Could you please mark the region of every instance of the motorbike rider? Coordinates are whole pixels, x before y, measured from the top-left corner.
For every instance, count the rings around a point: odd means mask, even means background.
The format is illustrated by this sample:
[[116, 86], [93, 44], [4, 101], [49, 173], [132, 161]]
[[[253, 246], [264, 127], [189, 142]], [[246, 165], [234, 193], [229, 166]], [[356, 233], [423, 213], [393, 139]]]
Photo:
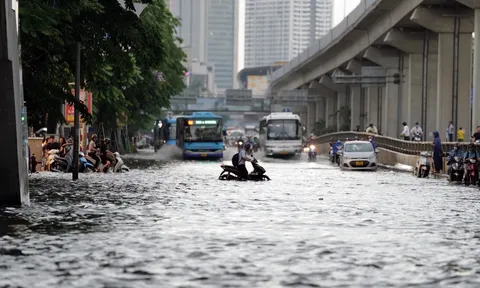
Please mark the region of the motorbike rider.
[[454, 146], [453, 150], [450, 151], [447, 156], [446, 160], [447, 160], [448, 169], [447, 171], [449, 175], [450, 173], [452, 163], [453, 164], [455, 156], [463, 159], [464, 155], [464, 154], [460, 147], [459, 148], [459, 143], [455, 143]]
[[378, 134], [378, 130], [374, 125], [373, 123], [370, 123], [366, 130], [366, 133]]
[[337, 139], [332, 147], [333, 148], [332, 150], [333, 158], [333, 162], [335, 162], [337, 154], [338, 151], [342, 148], [343, 144], [339, 139]]
[[245, 161], [253, 162], [253, 159], [249, 159], [251, 158], [247, 157], [247, 154], [251, 148], [251, 146], [249, 143], [245, 143], [245, 144], [242, 148], [238, 154], [238, 163], [237, 167], [240, 172], [241, 176], [240, 174], [239, 176], [246, 180], [248, 177], [248, 171], [245, 165]]
[[374, 150], [376, 151], [376, 150], [378, 146], [376, 142], [375, 143], [374, 138], [373, 136], [369, 136], [368, 141], [371, 142], [372, 145]]
[[88, 151], [87, 155], [94, 159], [95, 160], [95, 164], [94, 165], [98, 172], [98, 167], [100, 164], [101, 163], [101, 159], [97, 154], [99, 150], [97, 147], [96, 143], [98, 139], [98, 138], [97, 134], [93, 134], [91, 137], [91, 140], [88, 146]]
[[108, 169], [112, 164], [114, 161], [114, 157], [113, 153], [109, 150], [110, 141], [111, 142], [109, 138], [105, 138], [102, 143], [100, 149], [102, 164], [104, 164], [104, 171], [108, 170]]
[[419, 137], [421, 141], [423, 135], [423, 131], [421, 127], [420, 127], [418, 122], [416, 122], [414, 127], [411, 130], [412, 137], [412, 141], [415, 141], [415, 137]]
[[[464, 163], [467, 163], [468, 160], [471, 159], [477, 160], [479, 155], [480, 154], [476, 151], [475, 146], [472, 142], [468, 145], [468, 149], [467, 151], [464, 155]], [[475, 167], [476, 172], [478, 171], [477, 166], [478, 165], [474, 165]], [[467, 169], [467, 166], [469, 165], [465, 165], [465, 169]], [[467, 173], [464, 174], [467, 175]]]

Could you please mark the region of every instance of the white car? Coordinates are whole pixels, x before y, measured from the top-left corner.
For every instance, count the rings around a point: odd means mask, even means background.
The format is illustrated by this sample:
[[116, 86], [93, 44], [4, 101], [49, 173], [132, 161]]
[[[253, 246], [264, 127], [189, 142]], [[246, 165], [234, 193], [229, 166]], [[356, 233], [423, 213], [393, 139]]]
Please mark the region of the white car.
[[352, 170], [377, 170], [377, 153], [374, 149], [372, 144], [368, 141], [349, 141], [344, 144], [343, 151], [340, 152], [340, 165], [341, 169]]

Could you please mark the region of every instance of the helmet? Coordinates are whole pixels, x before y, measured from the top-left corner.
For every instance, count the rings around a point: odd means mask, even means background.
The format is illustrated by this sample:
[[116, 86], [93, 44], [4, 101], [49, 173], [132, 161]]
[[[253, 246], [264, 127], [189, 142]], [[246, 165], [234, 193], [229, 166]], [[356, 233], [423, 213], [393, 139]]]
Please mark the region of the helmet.
[[97, 134], [93, 134], [91, 137], [91, 140], [95, 139], [93, 138], [98, 138]]
[[110, 139], [108, 138], [104, 138], [104, 142], [106, 143], [110, 143]]
[[245, 150], [249, 150], [251, 148], [251, 144], [249, 143], [245, 143], [244, 148]]

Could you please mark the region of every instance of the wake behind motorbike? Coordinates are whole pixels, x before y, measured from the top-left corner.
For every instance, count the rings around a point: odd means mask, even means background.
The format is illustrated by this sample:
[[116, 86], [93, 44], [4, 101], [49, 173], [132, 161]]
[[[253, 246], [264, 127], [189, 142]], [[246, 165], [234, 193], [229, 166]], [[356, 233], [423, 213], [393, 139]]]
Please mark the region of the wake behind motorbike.
[[311, 160], [316, 160], [316, 156], [317, 154], [315, 150], [317, 148], [313, 145], [311, 145], [309, 146], [308, 155], [308, 159]]
[[[248, 176], [247, 180], [254, 181], [267, 181], [272, 180], [265, 174], [266, 170], [258, 164], [258, 160], [251, 155], [253, 159], [251, 163], [254, 169]], [[234, 166], [222, 164], [221, 167], [223, 170], [219, 176], [218, 180], [244, 180], [240, 176], [240, 172], [238, 168]]]

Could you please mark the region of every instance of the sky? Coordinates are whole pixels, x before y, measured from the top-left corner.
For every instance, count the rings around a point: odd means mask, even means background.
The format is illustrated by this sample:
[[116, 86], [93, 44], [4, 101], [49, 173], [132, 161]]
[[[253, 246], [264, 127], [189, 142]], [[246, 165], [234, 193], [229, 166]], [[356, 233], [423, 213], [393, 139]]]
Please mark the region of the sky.
[[[347, 15], [359, 4], [361, 0], [334, 0], [334, 13], [333, 26], [335, 26], [344, 19], [344, 12]], [[238, 60], [238, 64], [239, 71], [243, 69], [244, 65], [244, 38], [245, 4], [245, 0], [239, 0], [239, 41], [238, 43], [239, 47]]]

